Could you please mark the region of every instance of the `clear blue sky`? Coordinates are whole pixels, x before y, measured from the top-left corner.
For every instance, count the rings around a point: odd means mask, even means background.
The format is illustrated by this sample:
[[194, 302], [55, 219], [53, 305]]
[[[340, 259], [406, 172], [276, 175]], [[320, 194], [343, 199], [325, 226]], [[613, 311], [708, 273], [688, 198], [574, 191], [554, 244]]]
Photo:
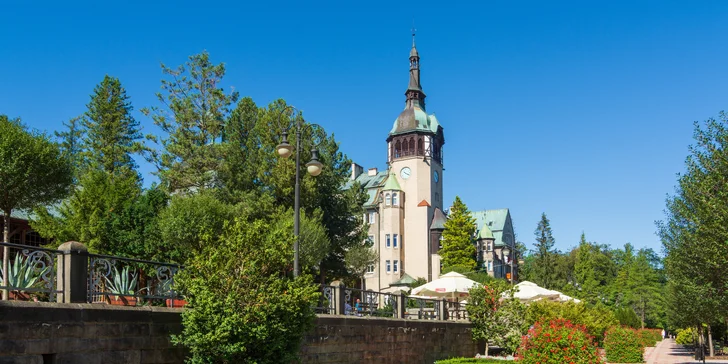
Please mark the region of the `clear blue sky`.
[[[304, 110], [306, 117], [334, 132], [344, 152], [364, 167], [386, 167], [386, 137], [404, 102], [412, 21], [416, 21], [423, 82], [429, 112], [435, 112], [445, 129], [445, 204], [459, 195], [472, 210], [510, 207], [519, 239], [531, 246], [535, 227], [542, 211], [550, 218], [558, 248], [563, 250], [576, 245], [583, 230], [589, 240], [620, 246], [627, 242], [661, 251], [653, 222], [662, 216], [666, 194], [671, 193], [692, 139], [692, 122], [714, 116], [727, 107], [728, 61], [728, 1], [675, 2], [659, 1], [590, 2], [458, 2], [319, 2], [316, 7], [280, 1], [238, 2], [53, 2], [9, 0], [2, 5], [0, 23], [0, 113], [22, 117], [29, 126], [50, 131], [59, 129], [63, 121], [83, 112], [93, 87], [107, 74], [121, 78], [136, 109], [157, 104], [154, 95], [160, 88], [160, 62], [176, 67], [190, 55], [208, 49], [214, 61], [228, 64], [226, 83], [263, 105], [279, 97]], [[137, 115], [146, 132], [154, 131], [150, 119]]]

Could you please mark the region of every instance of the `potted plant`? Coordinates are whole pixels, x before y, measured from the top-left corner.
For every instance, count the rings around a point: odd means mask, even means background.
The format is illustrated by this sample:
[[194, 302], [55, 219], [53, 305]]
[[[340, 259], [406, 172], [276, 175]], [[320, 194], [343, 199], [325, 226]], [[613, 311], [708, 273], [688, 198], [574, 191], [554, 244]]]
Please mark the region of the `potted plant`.
[[113, 282], [104, 276], [108, 286], [107, 287], [109, 292], [114, 295], [108, 295], [111, 305], [135, 306], [137, 303], [137, 299], [134, 295], [138, 283], [137, 281], [138, 277], [136, 273], [132, 274], [129, 273], [129, 266], [125, 266], [120, 273], [116, 267], [114, 267], [114, 277]]
[[[33, 288], [38, 286], [40, 278], [48, 271], [49, 267], [44, 267], [41, 269], [34, 268], [27, 258], [17, 254], [15, 257], [14, 262], [11, 262], [8, 267], [8, 283], [10, 291], [9, 295], [9, 299], [29, 301], [31, 296], [24, 290]], [[0, 281], [1, 283], [5, 274], [0, 266]]]
[[173, 280], [171, 279], [161, 281], [158, 285], [158, 290], [159, 294], [164, 296], [171, 297], [166, 299], [166, 306], [169, 307], [176, 308], [183, 307], [187, 302], [183, 299], [178, 298], [177, 292], [172, 289]]

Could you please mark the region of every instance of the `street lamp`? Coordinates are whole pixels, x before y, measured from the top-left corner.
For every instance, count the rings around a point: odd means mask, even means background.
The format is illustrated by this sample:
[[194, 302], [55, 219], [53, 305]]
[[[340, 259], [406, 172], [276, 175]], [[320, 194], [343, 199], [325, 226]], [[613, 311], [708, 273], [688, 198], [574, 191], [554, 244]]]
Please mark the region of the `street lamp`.
[[[311, 160], [306, 165], [308, 173], [313, 176], [318, 176], [322, 171], [323, 165], [318, 159], [317, 138], [314, 128], [322, 129], [319, 125], [315, 124], [306, 125], [302, 123], [303, 120], [299, 112], [293, 106], [286, 106], [279, 115], [278, 123], [282, 130], [281, 137], [281, 142], [276, 148], [278, 155], [284, 158], [288, 158], [293, 153], [293, 149], [288, 140], [288, 131], [295, 127], [296, 136], [295, 167], [294, 212], [294, 234], [295, 238], [294, 247], [294, 278], [300, 274], [299, 259], [299, 237], [300, 215], [300, 165], [301, 135], [303, 128], [308, 127], [312, 128], [312, 137], [314, 144], [311, 150]], [[291, 113], [288, 122], [284, 124], [281, 118], [290, 109]]]

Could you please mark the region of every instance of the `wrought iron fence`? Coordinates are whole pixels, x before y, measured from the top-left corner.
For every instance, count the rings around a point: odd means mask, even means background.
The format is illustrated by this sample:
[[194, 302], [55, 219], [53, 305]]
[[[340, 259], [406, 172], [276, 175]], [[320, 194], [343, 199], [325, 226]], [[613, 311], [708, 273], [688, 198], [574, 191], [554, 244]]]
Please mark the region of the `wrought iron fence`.
[[449, 302], [448, 313], [448, 320], [468, 320], [468, 314], [466, 308], [466, 304], [461, 302]]
[[120, 305], [128, 305], [132, 306], [142, 303], [141, 301], [153, 301], [166, 300], [167, 305], [175, 306], [175, 301], [181, 301], [177, 292], [172, 289], [174, 277], [181, 268], [181, 266], [174, 264], [104, 255], [89, 254], [88, 285], [88, 303], [103, 302]]
[[398, 317], [398, 296], [392, 294], [352, 288], [346, 288], [344, 301], [345, 305], [345, 315], [365, 316], [388, 317]]
[[439, 316], [440, 311], [440, 306], [443, 302], [442, 300], [413, 297], [406, 297], [406, 313], [404, 317], [408, 319], [436, 320], [441, 319]]
[[[58, 250], [8, 243], [0, 243], [3, 251], [7, 251], [7, 266], [0, 265], [0, 289], [7, 290], [9, 299], [14, 300], [26, 300], [56, 302], [57, 294], [64, 292], [63, 284], [64, 280], [61, 276], [61, 283], [59, 288], [57, 273], [58, 264], [63, 264], [63, 252]], [[3, 284], [7, 277], [7, 285]]]
[[319, 299], [318, 304], [314, 307], [314, 311], [319, 314], [335, 314], [334, 297], [335, 291], [334, 287], [325, 285], [321, 287], [321, 295]]

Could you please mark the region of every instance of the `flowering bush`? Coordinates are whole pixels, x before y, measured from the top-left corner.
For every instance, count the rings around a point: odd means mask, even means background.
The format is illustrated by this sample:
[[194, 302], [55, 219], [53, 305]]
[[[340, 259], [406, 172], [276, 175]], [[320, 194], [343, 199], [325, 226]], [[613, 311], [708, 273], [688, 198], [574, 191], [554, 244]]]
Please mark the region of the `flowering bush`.
[[565, 319], [554, 319], [545, 323], [538, 322], [528, 331], [528, 335], [524, 336], [517, 355], [520, 362], [528, 364], [534, 363], [547, 364], [577, 363], [582, 364], [603, 363], [598, 354], [594, 339], [582, 325], [576, 325]]
[[636, 330], [627, 327], [619, 326], [614, 326], [606, 331], [604, 341], [604, 347], [607, 361], [617, 363], [643, 363], [643, 352], [644, 348]]
[[661, 329], [639, 329], [637, 331], [640, 341], [644, 347], [651, 347], [656, 346], [656, 343], [662, 340]]

